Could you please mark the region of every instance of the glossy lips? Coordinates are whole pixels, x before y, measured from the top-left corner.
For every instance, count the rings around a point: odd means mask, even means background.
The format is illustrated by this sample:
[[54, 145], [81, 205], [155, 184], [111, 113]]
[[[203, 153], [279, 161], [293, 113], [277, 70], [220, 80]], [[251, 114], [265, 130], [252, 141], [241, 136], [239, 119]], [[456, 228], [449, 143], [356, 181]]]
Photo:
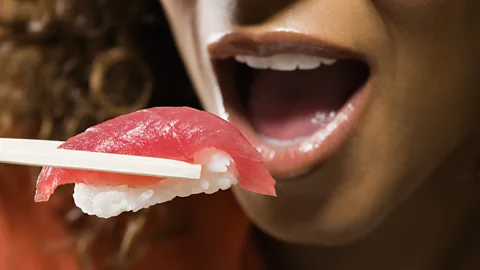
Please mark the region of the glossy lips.
[[[250, 35], [242, 33], [234, 33], [225, 36], [216, 43], [210, 44], [209, 49], [217, 75], [229, 121], [236, 125], [264, 156], [272, 174], [279, 178], [285, 178], [304, 173], [328, 160], [330, 156], [336, 152], [347, 139], [365, 106], [368, 95], [368, 67], [360, 56], [339, 47], [314, 39], [310, 36], [298, 34], [274, 32], [257, 35]], [[300, 98], [289, 100], [290, 93]]]

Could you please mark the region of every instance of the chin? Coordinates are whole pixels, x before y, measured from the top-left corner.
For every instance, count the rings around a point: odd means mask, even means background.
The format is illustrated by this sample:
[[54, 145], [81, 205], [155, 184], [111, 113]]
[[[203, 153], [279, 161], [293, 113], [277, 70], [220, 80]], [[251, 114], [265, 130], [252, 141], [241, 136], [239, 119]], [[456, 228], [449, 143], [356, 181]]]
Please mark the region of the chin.
[[[389, 212], [385, 204], [377, 205], [366, 204], [362, 205], [350, 205], [347, 212], [344, 207], [337, 209], [337, 205], [348, 203], [349, 198], [337, 198], [335, 202], [324, 201], [323, 204], [311, 205], [309, 198], [298, 198], [292, 202], [288, 195], [283, 197], [281, 189], [277, 198], [273, 198], [251, 193], [235, 187], [233, 191], [242, 208], [251, 221], [263, 232], [276, 240], [292, 244], [305, 245], [334, 246], [347, 245], [362, 240], [379, 227]], [[310, 205], [307, 209], [303, 205]]]

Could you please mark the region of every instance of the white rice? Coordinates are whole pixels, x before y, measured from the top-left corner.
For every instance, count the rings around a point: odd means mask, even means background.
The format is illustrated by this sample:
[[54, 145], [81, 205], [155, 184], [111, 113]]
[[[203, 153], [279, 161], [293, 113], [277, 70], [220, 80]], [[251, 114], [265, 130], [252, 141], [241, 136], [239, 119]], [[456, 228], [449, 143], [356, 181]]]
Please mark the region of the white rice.
[[200, 151], [194, 157], [194, 163], [202, 164], [202, 172], [201, 179], [197, 180], [175, 179], [173, 178], [165, 179], [153, 185], [137, 188], [130, 188], [127, 186], [90, 186], [83, 184], [76, 184], [73, 196], [76, 205], [85, 213], [91, 215], [95, 215], [102, 218], [108, 218], [119, 215], [123, 212], [131, 211], [135, 212], [153, 205], [169, 201], [177, 197], [186, 197], [195, 194], [203, 193], [210, 194], [214, 193], [220, 190], [225, 190], [238, 183], [235, 166], [230, 156], [226, 153], [212, 148], [208, 148]]

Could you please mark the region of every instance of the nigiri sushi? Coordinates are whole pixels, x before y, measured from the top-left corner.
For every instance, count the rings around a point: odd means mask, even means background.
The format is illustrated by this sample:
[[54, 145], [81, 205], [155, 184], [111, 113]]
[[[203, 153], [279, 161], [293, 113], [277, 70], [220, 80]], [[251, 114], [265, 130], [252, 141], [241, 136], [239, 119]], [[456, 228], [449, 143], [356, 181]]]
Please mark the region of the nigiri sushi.
[[142, 110], [121, 116], [92, 127], [84, 132], [69, 139], [58, 148], [64, 149], [164, 158], [202, 165], [201, 178], [197, 180], [191, 180], [155, 177], [48, 167], [43, 168], [37, 180], [36, 202], [47, 201], [59, 185], [75, 184], [73, 197], [76, 205], [85, 213], [104, 218], [112, 217], [127, 211], [135, 211], [174, 199], [200, 193], [208, 194], [227, 189], [238, 183], [245, 190], [261, 194], [275, 196], [275, 181], [270, 174], [267, 166], [263, 161], [261, 155], [233, 125], [217, 116], [206, 112], [186, 107], [159, 107]]

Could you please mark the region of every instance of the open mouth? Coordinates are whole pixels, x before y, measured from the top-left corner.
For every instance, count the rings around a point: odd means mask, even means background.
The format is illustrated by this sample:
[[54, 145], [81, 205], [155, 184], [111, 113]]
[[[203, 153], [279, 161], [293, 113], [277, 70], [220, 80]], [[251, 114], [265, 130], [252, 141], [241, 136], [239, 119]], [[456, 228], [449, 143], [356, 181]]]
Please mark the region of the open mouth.
[[244, 35], [228, 36], [209, 47], [218, 81], [222, 94], [225, 108], [229, 116], [228, 120], [235, 124], [256, 147], [262, 153], [272, 172], [278, 178], [302, 174], [327, 161], [330, 156], [336, 152], [347, 139], [366, 102], [367, 84], [370, 72], [369, 67], [359, 56], [342, 49], [328, 45], [302, 42], [298, 43], [292, 42], [291, 33], [287, 42], [281, 42], [278, 34], [273, 36], [249, 37]]

